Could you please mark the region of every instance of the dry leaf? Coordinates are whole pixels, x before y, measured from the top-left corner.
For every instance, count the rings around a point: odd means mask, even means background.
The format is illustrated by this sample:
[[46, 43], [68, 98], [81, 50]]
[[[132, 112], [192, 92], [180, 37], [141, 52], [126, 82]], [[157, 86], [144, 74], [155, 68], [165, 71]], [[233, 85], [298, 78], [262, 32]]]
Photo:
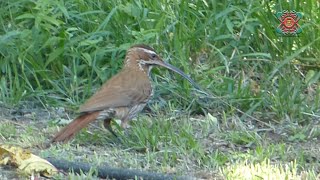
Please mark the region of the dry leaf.
[[34, 173], [39, 173], [44, 176], [49, 177], [53, 176], [54, 174], [58, 172], [58, 170], [50, 163], [46, 160], [34, 155], [28, 150], [23, 149], [20, 147], [5, 145], [0, 145], [0, 165], [12, 165], [16, 167], [23, 173], [28, 175], [32, 175]]

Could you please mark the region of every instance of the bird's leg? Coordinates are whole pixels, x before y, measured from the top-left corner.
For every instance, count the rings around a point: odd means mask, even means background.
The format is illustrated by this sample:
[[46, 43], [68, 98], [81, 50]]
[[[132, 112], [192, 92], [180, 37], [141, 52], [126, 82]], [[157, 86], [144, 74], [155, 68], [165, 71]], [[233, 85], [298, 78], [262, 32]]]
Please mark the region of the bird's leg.
[[121, 120], [121, 126], [124, 130], [128, 128], [129, 127], [128, 123], [128, 119], [126, 118], [125, 118]]
[[111, 132], [117, 139], [118, 137], [114, 131], [113, 130], [111, 126], [111, 124], [112, 118], [108, 118], [104, 119], [104, 120], [103, 124], [105, 128]]
[[125, 118], [121, 119], [121, 125], [120, 125], [123, 129], [125, 137], [126, 136], [128, 136], [129, 132], [128, 133], [130, 125], [128, 123], [130, 119], [127, 117], [123, 117]]

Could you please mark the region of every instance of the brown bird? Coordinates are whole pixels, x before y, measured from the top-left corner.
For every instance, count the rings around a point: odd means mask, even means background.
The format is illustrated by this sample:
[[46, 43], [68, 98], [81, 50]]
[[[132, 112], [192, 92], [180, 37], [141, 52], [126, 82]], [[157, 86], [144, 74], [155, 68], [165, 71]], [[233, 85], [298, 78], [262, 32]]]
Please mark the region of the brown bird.
[[121, 119], [121, 127], [126, 128], [129, 120], [133, 118], [143, 109], [153, 93], [153, 91], [149, 77], [151, 69], [156, 65], [164, 67], [179, 74], [189, 81], [194, 86], [199, 89], [199, 86], [190, 78], [180, 70], [162, 60], [150, 46], [140, 44], [142, 45], [133, 45], [127, 52], [124, 63], [124, 66], [122, 70], [102, 85], [101, 89], [89, 98], [79, 109], [80, 115], [59, 132], [55, 136], [52, 140], [52, 142], [65, 142], [72, 138], [75, 134], [85, 127], [91, 122], [97, 119], [101, 119], [104, 120], [104, 127], [108, 129], [113, 134], [116, 136], [111, 127], [110, 123], [113, 118]]

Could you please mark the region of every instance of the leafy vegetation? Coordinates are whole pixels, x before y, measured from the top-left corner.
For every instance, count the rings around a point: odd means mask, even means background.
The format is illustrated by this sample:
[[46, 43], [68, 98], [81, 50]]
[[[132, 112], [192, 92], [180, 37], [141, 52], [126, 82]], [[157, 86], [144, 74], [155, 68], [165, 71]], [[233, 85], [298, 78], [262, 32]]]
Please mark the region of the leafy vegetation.
[[[128, 166], [158, 171], [183, 173], [188, 168], [192, 169], [191, 174], [201, 176], [196, 171], [217, 172], [230, 179], [238, 176], [237, 164], [242, 167], [248, 164], [247, 172], [255, 172], [264, 167], [269, 167], [274, 174], [284, 173], [289, 177], [315, 178], [320, 171], [318, 150], [314, 150], [314, 145], [319, 144], [320, 134], [319, 120], [320, 116], [320, 49], [320, 3], [314, 0], [300, 1], [246, 1], [240, 0], [219, 2], [214, 0], [190, 1], [153, 1], [149, 0], [125, 1], [94, 1], [72, 0], [61, 1], [41, 0], [5, 0], [0, 2], [0, 102], [8, 107], [20, 107], [31, 101], [38, 107], [45, 107], [49, 113], [51, 107], [66, 107], [66, 110], [75, 110], [106, 80], [119, 71], [127, 48], [136, 43], [151, 44], [165, 60], [187, 73], [207, 91], [215, 97], [209, 97], [196, 91], [183, 79], [163, 69], [153, 69], [153, 79], [156, 90], [154, 97], [146, 109], [151, 109], [150, 117], [142, 115], [137, 122], [133, 122], [129, 133], [119, 131], [124, 142], [107, 149], [109, 151], [108, 158], [123, 156], [126, 162], [118, 162], [117, 166]], [[303, 30], [298, 36], [286, 37], [276, 34], [275, 29], [280, 23], [274, 14], [283, 10], [293, 10], [302, 12], [303, 16], [299, 23]], [[0, 121], [0, 141], [11, 141], [23, 144], [41, 141], [30, 137], [35, 131], [36, 124], [30, 123], [31, 128], [16, 130], [12, 124]], [[73, 143], [84, 143], [107, 144], [112, 137], [105, 138], [107, 132], [93, 129], [93, 133], [81, 132]], [[53, 147], [43, 154], [70, 151], [68, 156], [75, 157], [80, 154], [74, 154], [75, 149], [68, 144], [58, 150]], [[50, 118], [50, 122], [40, 136], [42, 141], [44, 134], [56, 131], [56, 122]], [[132, 154], [120, 149], [132, 149]], [[136, 150], [143, 154], [135, 155]], [[96, 153], [104, 153], [98, 149]], [[92, 161], [100, 159], [96, 156]]]

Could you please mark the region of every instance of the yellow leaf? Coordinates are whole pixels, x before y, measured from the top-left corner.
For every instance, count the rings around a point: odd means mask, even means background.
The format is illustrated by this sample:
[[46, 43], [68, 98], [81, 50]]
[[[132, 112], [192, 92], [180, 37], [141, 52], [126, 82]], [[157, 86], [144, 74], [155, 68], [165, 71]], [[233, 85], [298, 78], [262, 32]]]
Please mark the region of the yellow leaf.
[[34, 173], [39, 173], [44, 176], [49, 177], [50, 177], [59, 171], [50, 163], [46, 160], [34, 155], [28, 150], [23, 149], [20, 147], [5, 145], [0, 145], [0, 165], [12, 165], [19, 168], [20, 171], [25, 174], [30, 175]]
[[56, 173], [57, 171], [57, 170], [52, 164], [45, 160], [39, 157], [32, 154], [30, 158], [23, 161], [22, 162], [18, 167], [22, 172], [30, 175], [35, 172], [40, 173], [45, 176], [48, 177], [49, 177]]
[[7, 165], [10, 159], [11, 154], [10, 153], [10, 152], [5, 149], [4, 149], [0, 147], [0, 165]]

